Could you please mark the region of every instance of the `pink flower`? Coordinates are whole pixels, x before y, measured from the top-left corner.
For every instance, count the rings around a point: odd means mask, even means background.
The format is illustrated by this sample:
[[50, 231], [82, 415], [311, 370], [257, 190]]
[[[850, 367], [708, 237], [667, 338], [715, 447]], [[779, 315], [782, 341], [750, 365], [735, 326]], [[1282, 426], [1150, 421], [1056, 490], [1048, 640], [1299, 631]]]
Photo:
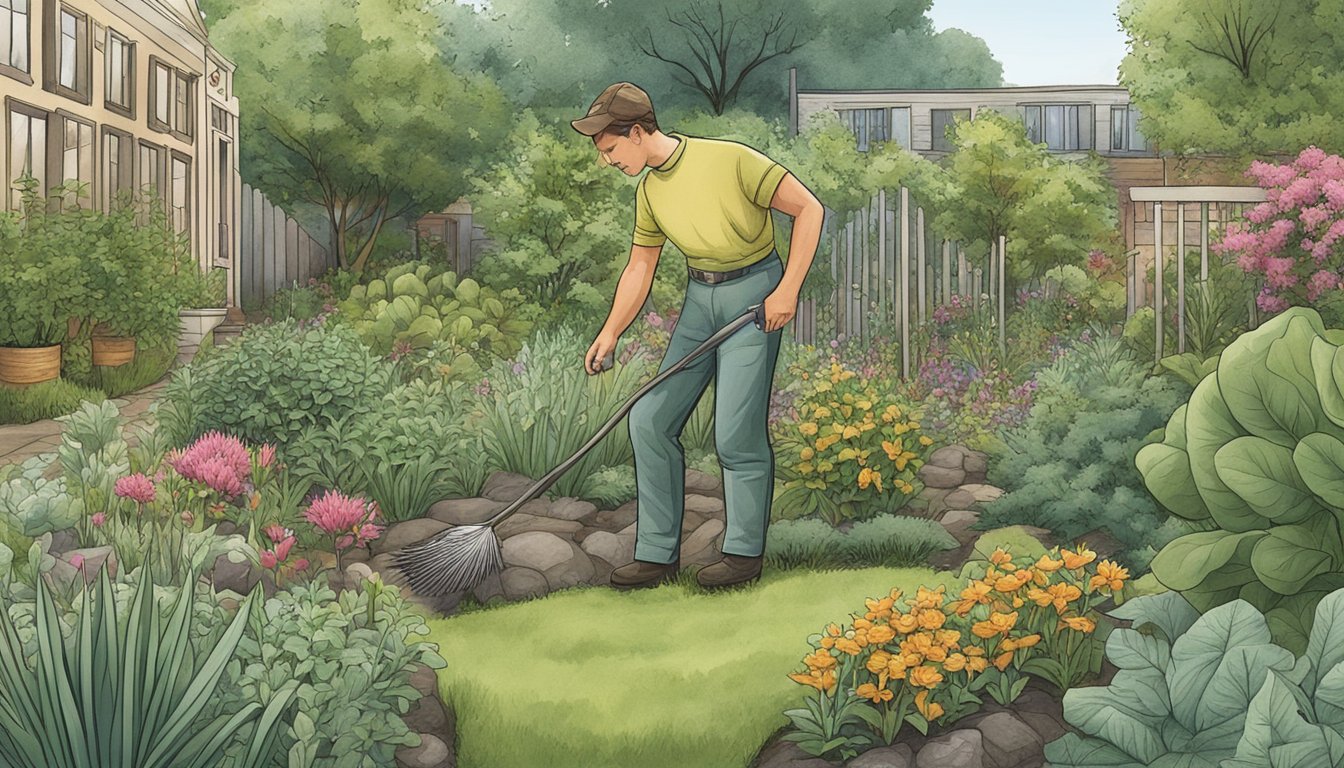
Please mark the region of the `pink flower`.
[[664, 323], [662, 318], [655, 312], [652, 311], [646, 314], [645, 318], [648, 323], [655, 328], [662, 328]]
[[189, 510], [183, 510], [179, 517], [184, 526], [190, 527], [194, 522], [194, 514]]
[[264, 527], [263, 531], [272, 542], [279, 542], [288, 537], [293, 536], [293, 531], [277, 524], [273, 523]]
[[302, 571], [307, 569], [310, 564], [309, 560], [305, 558], [298, 558], [292, 565], [293, 571]]
[[117, 480], [114, 487], [116, 495], [124, 498], [128, 498], [142, 504], [152, 502], [155, 497], [155, 486], [143, 473], [136, 473]]
[[277, 563], [277, 557], [274, 552], [267, 550], [260, 553], [259, 558], [262, 566], [267, 569], [274, 569]]
[[266, 468], [270, 467], [274, 461], [275, 453], [275, 447], [268, 443], [262, 445], [258, 453], [258, 462], [261, 467]]
[[100, 527], [104, 525], [106, 521], [106, 515], [102, 512], [97, 512], [92, 515], [91, 522], [95, 527]]
[[71, 565], [77, 569], [82, 569], [84, 565], [85, 559], [83, 555], [79, 554], [75, 554], [71, 556], [69, 561]]
[[305, 518], [325, 534], [334, 535], [344, 532], [356, 530], [359, 525], [363, 523], [368, 514], [367, 503], [360, 497], [347, 497], [335, 490], [328, 490], [324, 495], [314, 500], [305, 513]]
[[230, 500], [242, 492], [244, 483], [250, 476], [250, 455], [240, 439], [214, 431], [205, 434], [191, 446], [179, 455], [170, 454], [170, 464], [181, 476], [203, 483]]

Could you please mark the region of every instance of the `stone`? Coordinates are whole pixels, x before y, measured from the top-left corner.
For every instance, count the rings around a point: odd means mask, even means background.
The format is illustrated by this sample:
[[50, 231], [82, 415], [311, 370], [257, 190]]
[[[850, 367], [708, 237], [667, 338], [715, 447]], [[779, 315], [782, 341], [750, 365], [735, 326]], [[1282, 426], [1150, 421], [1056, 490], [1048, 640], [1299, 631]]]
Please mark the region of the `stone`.
[[570, 547], [571, 555], [566, 561], [542, 571], [551, 590], [558, 590], [582, 584], [591, 583], [597, 573], [592, 560], [580, 546], [571, 542], [564, 542]]
[[505, 598], [511, 601], [523, 599], [529, 597], [538, 597], [546, 595], [549, 590], [547, 580], [543, 574], [531, 568], [514, 566], [505, 568], [500, 574], [501, 585]]
[[369, 546], [374, 555], [394, 552], [409, 545], [421, 542], [453, 526], [448, 523], [430, 518], [419, 518], [393, 524], [380, 537], [369, 542]]
[[681, 528], [683, 535], [687, 534], [698, 528], [705, 522], [711, 518], [694, 510], [684, 508]]
[[528, 531], [509, 538], [502, 543], [503, 562], [507, 565], [527, 567], [543, 572], [570, 559], [572, 555], [571, 544], [553, 533], [537, 531]]
[[402, 747], [395, 751], [395, 759], [407, 768], [442, 768], [444, 761], [449, 759], [450, 753], [446, 744], [437, 735], [420, 733], [421, 743], [418, 747]]
[[985, 754], [980, 731], [972, 729], [960, 729], [929, 741], [920, 749], [915, 762], [916, 768], [985, 768]]
[[492, 598], [504, 596], [504, 592], [501, 577], [499, 573], [491, 573], [472, 589], [471, 593], [476, 600], [483, 605], [489, 602]]
[[962, 464], [962, 468], [969, 474], [983, 474], [987, 472], [987, 458], [986, 454], [978, 452], [971, 452], [966, 455]]
[[685, 477], [684, 489], [687, 494], [716, 495], [722, 495], [722, 484], [719, 478], [711, 474], [694, 469], [687, 469]]
[[580, 546], [585, 553], [598, 558], [613, 566], [618, 566], [631, 562], [633, 558], [635, 541], [633, 536], [623, 536], [604, 531], [599, 531], [585, 538]]
[[707, 565], [718, 561], [722, 557], [716, 540], [725, 530], [725, 523], [715, 518], [707, 521], [683, 541], [681, 563], [683, 567], [690, 565]]
[[773, 742], [759, 753], [757, 760], [752, 763], [753, 768], [834, 768], [835, 764], [826, 760], [812, 756], [803, 751], [795, 742], [780, 739]]
[[410, 685], [424, 696], [437, 696], [437, 673], [435, 669], [417, 661], [409, 680]]
[[413, 704], [410, 709], [402, 718], [407, 728], [411, 731], [435, 735], [444, 733], [448, 722], [447, 716], [443, 705], [435, 695], [426, 695]]
[[1051, 716], [1028, 711], [1018, 713], [1018, 717], [1040, 737], [1043, 743], [1048, 743], [1063, 736], [1068, 730], [1065, 726]]
[[227, 553], [217, 556], [213, 566], [211, 580], [216, 592], [230, 590], [241, 595], [247, 595], [259, 580], [260, 574], [254, 571], [250, 562], [245, 559], [240, 563], [229, 561]]
[[628, 535], [633, 537], [637, 535], [637, 523], [633, 522], [616, 533], [619, 535]]
[[484, 523], [509, 505], [508, 503], [477, 497], [462, 499], [446, 499], [436, 502], [429, 508], [427, 516], [454, 525], [471, 525]]
[[949, 468], [941, 467], [930, 464], [926, 464], [917, 471], [917, 477], [926, 487], [939, 488], [955, 488], [964, 482], [965, 474], [964, 470], [957, 468]]
[[60, 553], [66, 552], [77, 548], [79, 543], [78, 536], [74, 528], [69, 528], [53, 532], [48, 552], [54, 556]]
[[522, 497], [531, 486], [535, 484], [535, 480], [524, 475], [503, 471], [495, 471], [486, 480], [481, 491], [481, 496], [490, 500], [511, 503]]
[[986, 755], [996, 768], [1017, 768], [1035, 758], [1038, 762], [1043, 760], [1044, 742], [1032, 728], [1010, 712], [997, 712], [981, 720], [974, 728], [982, 734], [982, 745]]
[[957, 450], [957, 446], [944, 446], [934, 451], [928, 459], [927, 464], [941, 468], [956, 469], [962, 469], [965, 456], [961, 451]]
[[863, 753], [854, 758], [847, 763], [847, 768], [910, 768], [914, 763], [914, 756], [910, 747], [905, 744], [897, 744], [892, 746], [876, 748]]
[[957, 487], [950, 492], [944, 497], [943, 501], [947, 508], [954, 509], [966, 509], [972, 507], [976, 502], [976, 498], [971, 492], [966, 490], [962, 487]]
[[547, 511], [540, 514], [560, 520], [571, 521], [578, 521], [597, 512], [597, 507], [593, 503], [573, 497], [561, 497], [549, 503]]
[[578, 532], [583, 526], [580, 522], [539, 516], [520, 511], [501, 521], [495, 529], [495, 533], [501, 541], [527, 531], [541, 531], [571, 536]]
[[597, 512], [592, 521], [592, 526], [615, 532], [633, 524], [637, 519], [637, 501], [630, 501], [614, 510], [605, 510]]
[[979, 519], [979, 512], [972, 510], [950, 510], [945, 512], [938, 522], [956, 539], [959, 544], [963, 545], [978, 539], [982, 532], [971, 528]]
[[357, 585], [363, 580], [371, 579], [373, 574], [372, 570], [367, 563], [354, 563], [346, 566], [346, 584]]
[[994, 486], [985, 484], [964, 484], [958, 489], [971, 493], [976, 502], [985, 503], [993, 501], [1001, 497], [1004, 490]]
[[589, 536], [601, 530], [600, 528], [581, 526], [579, 530], [573, 533], [571, 538], [576, 543], [582, 544], [583, 541]]
[[59, 558], [72, 565], [77, 571], [82, 569], [86, 583], [91, 583], [97, 579], [100, 569], [107, 563], [109, 578], [115, 578], [118, 570], [118, 558], [110, 545], [105, 546], [70, 550], [61, 554]]
[[684, 509], [688, 512], [693, 512], [706, 517], [725, 516], [725, 504], [723, 500], [715, 497], [689, 493], [685, 496]]

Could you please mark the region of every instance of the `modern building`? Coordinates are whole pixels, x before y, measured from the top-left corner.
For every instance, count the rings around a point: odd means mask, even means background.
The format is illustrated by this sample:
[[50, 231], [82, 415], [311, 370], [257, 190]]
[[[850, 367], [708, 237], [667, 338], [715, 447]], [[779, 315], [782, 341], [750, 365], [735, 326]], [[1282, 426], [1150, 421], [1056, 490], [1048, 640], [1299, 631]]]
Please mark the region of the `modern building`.
[[88, 184], [80, 205], [105, 210], [120, 190], [153, 190], [159, 194], [177, 231], [188, 233], [201, 268], [221, 267], [229, 270], [229, 305], [236, 305], [238, 236], [241, 184], [238, 168], [238, 102], [233, 93], [233, 64], [211, 46], [196, 0], [0, 0], [0, 85], [7, 141], [0, 156], [6, 179], [5, 209], [17, 210], [20, 197], [12, 182], [26, 172], [38, 179], [42, 193], [71, 178]]
[[[862, 150], [876, 142], [893, 141], [934, 161], [951, 151], [945, 130], [957, 120], [973, 120], [980, 110], [989, 109], [1020, 118], [1030, 140], [1063, 157], [1079, 157], [1093, 150], [1108, 164], [1108, 178], [1115, 188], [1126, 247], [1143, 266], [1153, 261], [1154, 229], [1151, 204], [1136, 204], [1128, 193], [1131, 187], [1234, 185], [1247, 183], [1221, 166], [1218, 158], [1183, 158], [1162, 153], [1143, 136], [1141, 115], [1131, 103], [1127, 88], [1114, 85], [1063, 85], [974, 89], [884, 90], [798, 90], [795, 76], [790, 76], [790, 117], [794, 134], [819, 112], [832, 111], [851, 127]], [[1184, 217], [1187, 243], [1199, 243], [1202, 210], [1195, 203]], [[1240, 204], [1213, 202], [1208, 214], [1212, 226], [1229, 220], [1240, 212]], [[1165, 222], [1163, 243], [1167, 247], [1174, 245], [1178, 205], [1162, 207]]]

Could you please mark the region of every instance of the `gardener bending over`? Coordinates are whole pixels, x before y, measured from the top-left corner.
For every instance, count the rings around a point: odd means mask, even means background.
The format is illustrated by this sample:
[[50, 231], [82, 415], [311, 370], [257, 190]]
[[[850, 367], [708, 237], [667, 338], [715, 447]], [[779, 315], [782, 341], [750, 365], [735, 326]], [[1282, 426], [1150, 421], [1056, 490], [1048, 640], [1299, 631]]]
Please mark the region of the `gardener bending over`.
[[[640, 310], [650, 291], [662, 247], [669, 238], [686, 255], [690, 277], [681, 312], [658, 373], [665, 371], [753, 305], [764, 302], [765, 332], [749, 324], [646, 394], [629, 413], [629, 427], [635, 455], [638, 507], [634, 561], [613, 570], [611, 585], [621, 589], [655, 585], [672, 579], [679, 568], [686, 460], [679, 435], [712, 377], [715, 381], [715, 440], [724, 483], [726, 522], [722, 560], [697, 572], [699, 584], [712, 589], [756, 580], [761, 572], [774, 480], [774, 455], [768, 436], [767, 416], [782, 327], [794, 317], [801, 286], [814, 257], [824, 213], [821, 203], [795, 176], [763, 154], [741, 143], [660, 132], [649, 96], [636, 85], [624, 82], [611, 85], [593, 102], [586, 116], [571, 123], [579, 133], [591, 137], [602, 161], [633, 177], [650, 168], [637, 185], [635, 222], [629, 262], [621, 275], [607, 321], [585, 356], [585, 370], [593, 375]], [[795, 218], [787, 271], [775, 249], [772, 208]]]

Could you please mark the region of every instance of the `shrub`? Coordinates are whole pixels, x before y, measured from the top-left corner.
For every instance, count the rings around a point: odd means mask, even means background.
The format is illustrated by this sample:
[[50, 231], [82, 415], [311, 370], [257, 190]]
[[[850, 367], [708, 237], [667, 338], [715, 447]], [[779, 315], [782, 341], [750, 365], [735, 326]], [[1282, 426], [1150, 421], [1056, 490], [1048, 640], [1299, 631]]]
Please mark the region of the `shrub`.
[[1133, 459], [1151, 432], [1173, 413], [1188, 390], [1167, 378], [1144, 378], [1143, 370], [1112, 337], [1101, 337], [1076, 348], [1038, 376], [1039, 390], [1026, 423], [1003, 434], [1003, 447], [995, 451], [988, 472], [988, 481], [1006, 491], [1000, 498], [986, 504], [977, 529], [1027, 523], [1049, 529], [1070, 541], [1094, 529], [1104, 528], [1125, 547], [1124, 558], [1137, 565], [1147, 565], [1153, 533], [1166, 517], [1144, 489]]
[[1021, 425], [1025, 421], [1032, 404], [1036, 383], [1030, 380], [1018, 385], [1008, 373], [996, 367], [983, 371], [966, 362], [938, 353], [936, 346], [932, 355], [921, 363], [916, 376], [905, 389], [912, 397], [922, 402], [920, 407], [927, 433], [937, 443], [946, 444], [959, 443], [975, 450], [988, 450], [998, 445], [1002, 431]]
[[805, 708], [786, 711], [794, 729], [783, 737], [798, 742], [803, 750], [818, 757], [834, 753], [847, 760], [867, 745], [891, 744], [905, 722], [926, 735], [933, 724], [950, 724], [979, 708], [981, 690], [1005, 706], [1017, 698], [1032, 674], [1067, 685], [1090, 666], [1095, 605], [1124, 589], [1127, 571], [1108, 560], [1088, 569], [1096, 554], [1081, 547], [1076, 551], [1056, 549], [1034, 562], [1018, 562], [1002, 548], [992, 553], [981, 578], [970, 580], [958, 599], [949, 603], [943, 585], [932, 591], [921, 586], [904, 611], [896, 605], [902, 592], [865, 600], [867, 611], [844, 626], [832, 624], [807, 640], [814, 650], [803, 659], [806, 669], [789, 677], [813, 690]]
[[879, 394], [879, 386], [836, 361], [827, 367], [809, 370], [797, 365], [789, 372], [806, 382], [796, 403], [797, 421], [781, 425], [776, 434], [777, 472], [784, 489], [774, 500], [778, 518], [818, 516], [834, 525], [900, 509], [916, 492], [916, 474], [930, 451], [933, 439], [921, 433], [920, 414], [905, 401]]
[[[41, 347], [65, 342], [69, 329], [68, 318], [86, 316], [90, 305], [86, 260], [92, 255], [106, 251], [107, 243], [97, 243], [98, 214], [93, 211], [63, 208], [53, 199], [49, 211], [47, 202], [36, 195], [37, 179], [26, 175], [15, 183], [22, 193], [22, 212], [0, 214], [0, 318], [0, 347]], [[63, 187], [55, 189], [58, 199]]]
[[1319, 314], [1308, 308], [1292, 307], [1234, 342], [1222, 353], [1217, 370], [1202, 381], [1187, 402], [1171, 415], [1160, 442], [1144, 447], [1135, 458], [1145, 484], [1160, 504], [1174, 514], [1214, 529], [1181, 536], [1164, 547], [1151, 562], [1155, 577], [1203, 611], [1240, 597], [1264, 613], [1276, 642], [1297, 653], [1304, 647], [1316, 602], [1339, 585], [1344, 552], [1337, 522], [1344, 508], [1344, 496], [1338, 492], [1344, 461], [1344, 389], [1339, 378], [1344, 332], [1324, 329]]
[[169, 429], [174, 444], [180, 445], [210, 430], [219, 430], [257, 444], [269, 442], [284, 449], [305, 426], [326, 424], [335, 418], [366, 408], [389, 391], [395, 373], [392, 366], [372, 355], [352, 330], [334, 322], [305, 327], [289, 322], [248, 327], [240, 338], [211, 354], [208, 358], [177, 370], [166, 388], [159, 412], [162, 428]]
[[588, 476], [581, 492], [580, 497], [594, 502], [604, 508], [615, 508], [637, 498], [637, 484], [633, 466], [624, 464], [612, 467], [604, 467]]
[[1344, 734], [1338, 690], [1340, 618], [1344, 613], [1344, 591], [1334, 591], [1320, 601], [1302, 657], [1272, 643], [1266, 617], [1240, 598], [1200, 614], [1176, 591], [1134, 598], [1109, 614], [1133, 622], [1131, 629], [1114, 629], [1107, 640], [1106, 655], [1119, 669], [1109, 686], [1069, 690], [1063, 697], [1065, 719], [1084, 734], [1070, 733], [1046, 745], [1045, 756], [1051, 765], [1086, 766], [1195, 764], [1247, 768], [1262, 766], [1337, 766]]

